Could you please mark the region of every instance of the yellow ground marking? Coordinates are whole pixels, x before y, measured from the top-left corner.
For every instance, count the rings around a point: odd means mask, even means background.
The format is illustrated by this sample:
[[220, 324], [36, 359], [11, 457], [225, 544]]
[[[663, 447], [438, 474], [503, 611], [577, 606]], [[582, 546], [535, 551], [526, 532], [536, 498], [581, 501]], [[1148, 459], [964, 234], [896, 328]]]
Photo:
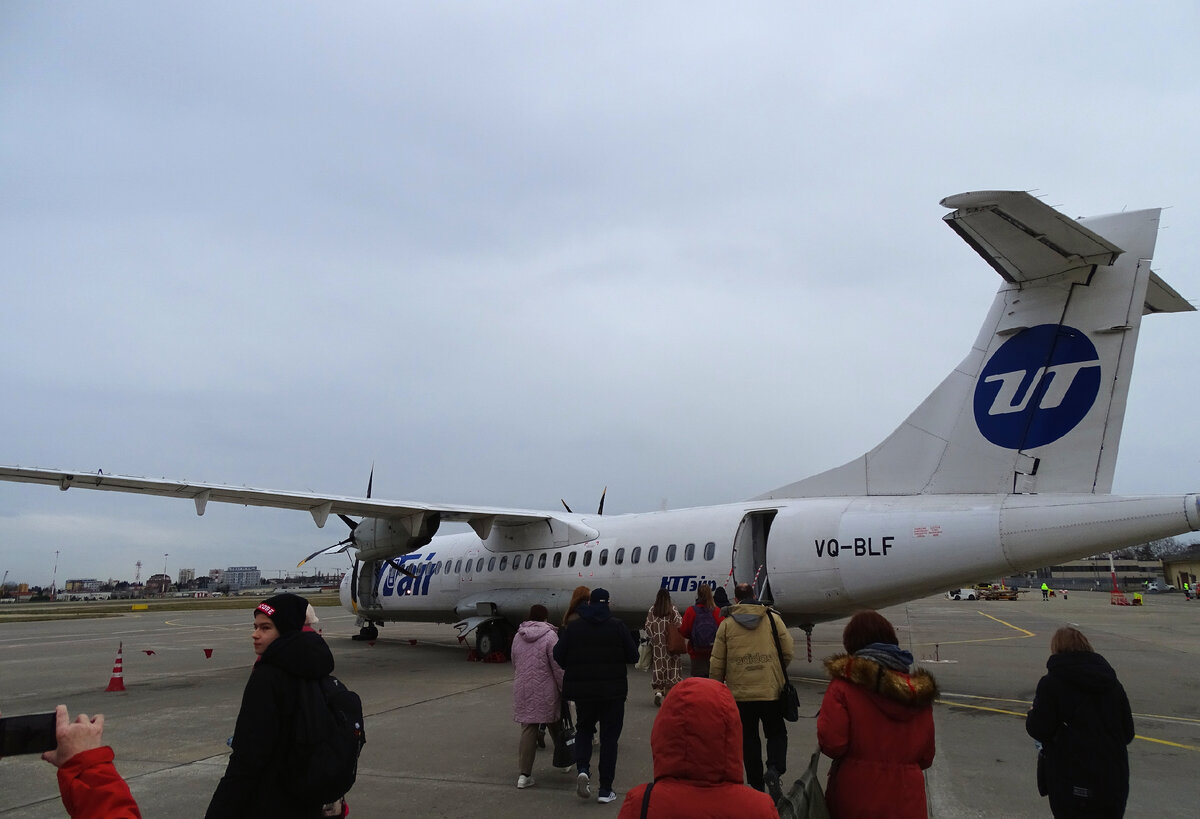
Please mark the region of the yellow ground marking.
[[[934, 701], [940, 704], [955, 708], [975, 710], [1014, 716], [1022, 718], [1026, 718], [1026, 713], [991, 707], [954, 702], [949, 702], [943, 699]], [[1186, 750], [1200, 752], [1200, 746], [1196, 746], [1159, 739], [1135, 734], [1136, 739]], [[1192, 723], [1199, 722], [1191, 718], [1159, 717], [1158, 718]], [[985, 697], [975, 697], [971, 695], [952, 695], [958, 697], [971, 697], [977, 699], [989, 699]], [[998, 700], [1004, 702], [1025, 702], [1018, 700]], [[1152, 715], [1135, 714], [1134, 717], [1148, 717]]]

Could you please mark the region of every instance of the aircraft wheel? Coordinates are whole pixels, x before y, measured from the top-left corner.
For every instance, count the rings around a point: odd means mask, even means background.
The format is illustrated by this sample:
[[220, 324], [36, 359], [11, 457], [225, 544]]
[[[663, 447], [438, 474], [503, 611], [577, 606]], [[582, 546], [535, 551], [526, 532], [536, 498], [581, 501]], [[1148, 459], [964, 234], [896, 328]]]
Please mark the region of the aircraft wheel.
[[378, 639], [379, 633], [377, 626], [372, 623], [360, 628], [359, 634], [352, 637], [353, 640], [364, 641], [374, 641]]
[[480, 657], [487, 657], [495, 652], [499, 652], [508, 655], [511, 644], [511, 638], [508, 633], [508, 629], [502, 624], [488, 623], [481, 626], [477, 629], [476, 651]]

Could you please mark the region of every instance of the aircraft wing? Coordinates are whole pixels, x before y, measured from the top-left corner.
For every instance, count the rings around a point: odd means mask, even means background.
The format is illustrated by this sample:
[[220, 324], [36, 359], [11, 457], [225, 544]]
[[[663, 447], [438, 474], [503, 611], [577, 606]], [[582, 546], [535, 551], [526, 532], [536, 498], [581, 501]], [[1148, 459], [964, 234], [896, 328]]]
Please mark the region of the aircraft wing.
[[202, 516], [208, 502], [309, 511], [318, 527], [323, 527], [330, 513], [398, 521], [437, 512], [441, 521], [464, 522], [470, 525], [481, 539], [487, 539], [494, 525], [515, 526], [542, 521], [560, 521], [578, 541], [593, 539], [597, 533], [574, 519], [548, 512], [501, 508], [431, 504], [352, 497], [330, 496], [162, 479], [152, 479], [95, 472], [78, 472], [14, 466], [0, 466], [0, 480], [58, 486], [62, 490], [76, 488], [190, 499], [194, 502], [197, 514]]

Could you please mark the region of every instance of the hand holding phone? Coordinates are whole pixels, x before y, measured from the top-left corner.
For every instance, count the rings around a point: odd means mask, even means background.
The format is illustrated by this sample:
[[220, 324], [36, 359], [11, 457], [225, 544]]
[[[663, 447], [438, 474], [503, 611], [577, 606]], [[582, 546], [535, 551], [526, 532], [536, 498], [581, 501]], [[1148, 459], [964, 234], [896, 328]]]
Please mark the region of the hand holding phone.
[[55, 711], [48, 713], [9, 717], [0, 717], [0, 757], [34, 753], [41, 753], [54, 750], [57, 746], [56, 735], [57, 716]]
[[102, 736], [104, 717], [98, 714], [91, 718], [84, 714], [78, 714], [75, 720], [71, 721], [65, 705], [58, 705], [54, 715], [56, 724], [55, 731], [57, 746], [52, 750], [47, 750], [41, 758], [59, 768], [72, 757], [81, 752], [103, 746]]

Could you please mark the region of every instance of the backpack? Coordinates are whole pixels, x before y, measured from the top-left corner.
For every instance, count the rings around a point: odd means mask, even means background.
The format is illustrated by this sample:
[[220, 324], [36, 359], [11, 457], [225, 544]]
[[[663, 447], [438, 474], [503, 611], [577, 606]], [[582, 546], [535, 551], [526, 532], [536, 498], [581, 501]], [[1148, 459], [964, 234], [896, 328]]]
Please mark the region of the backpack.
[[694, 607], [696, 613], [691, 630], [691, 647], [698, 650], [711, 649], [714, 643], [717, 630], [717, 624], [711, 609], [698, 605]]
[[301, 801], [322, 804], [336, 801], [349, 791], [356, 779], [358, 756], [366, 740], [361, 698], [331, 674], [319, 680], [304, 680], [301, 684], [293, 726], [293, 745], [288, 757], [287, 774], [290, 786]]

